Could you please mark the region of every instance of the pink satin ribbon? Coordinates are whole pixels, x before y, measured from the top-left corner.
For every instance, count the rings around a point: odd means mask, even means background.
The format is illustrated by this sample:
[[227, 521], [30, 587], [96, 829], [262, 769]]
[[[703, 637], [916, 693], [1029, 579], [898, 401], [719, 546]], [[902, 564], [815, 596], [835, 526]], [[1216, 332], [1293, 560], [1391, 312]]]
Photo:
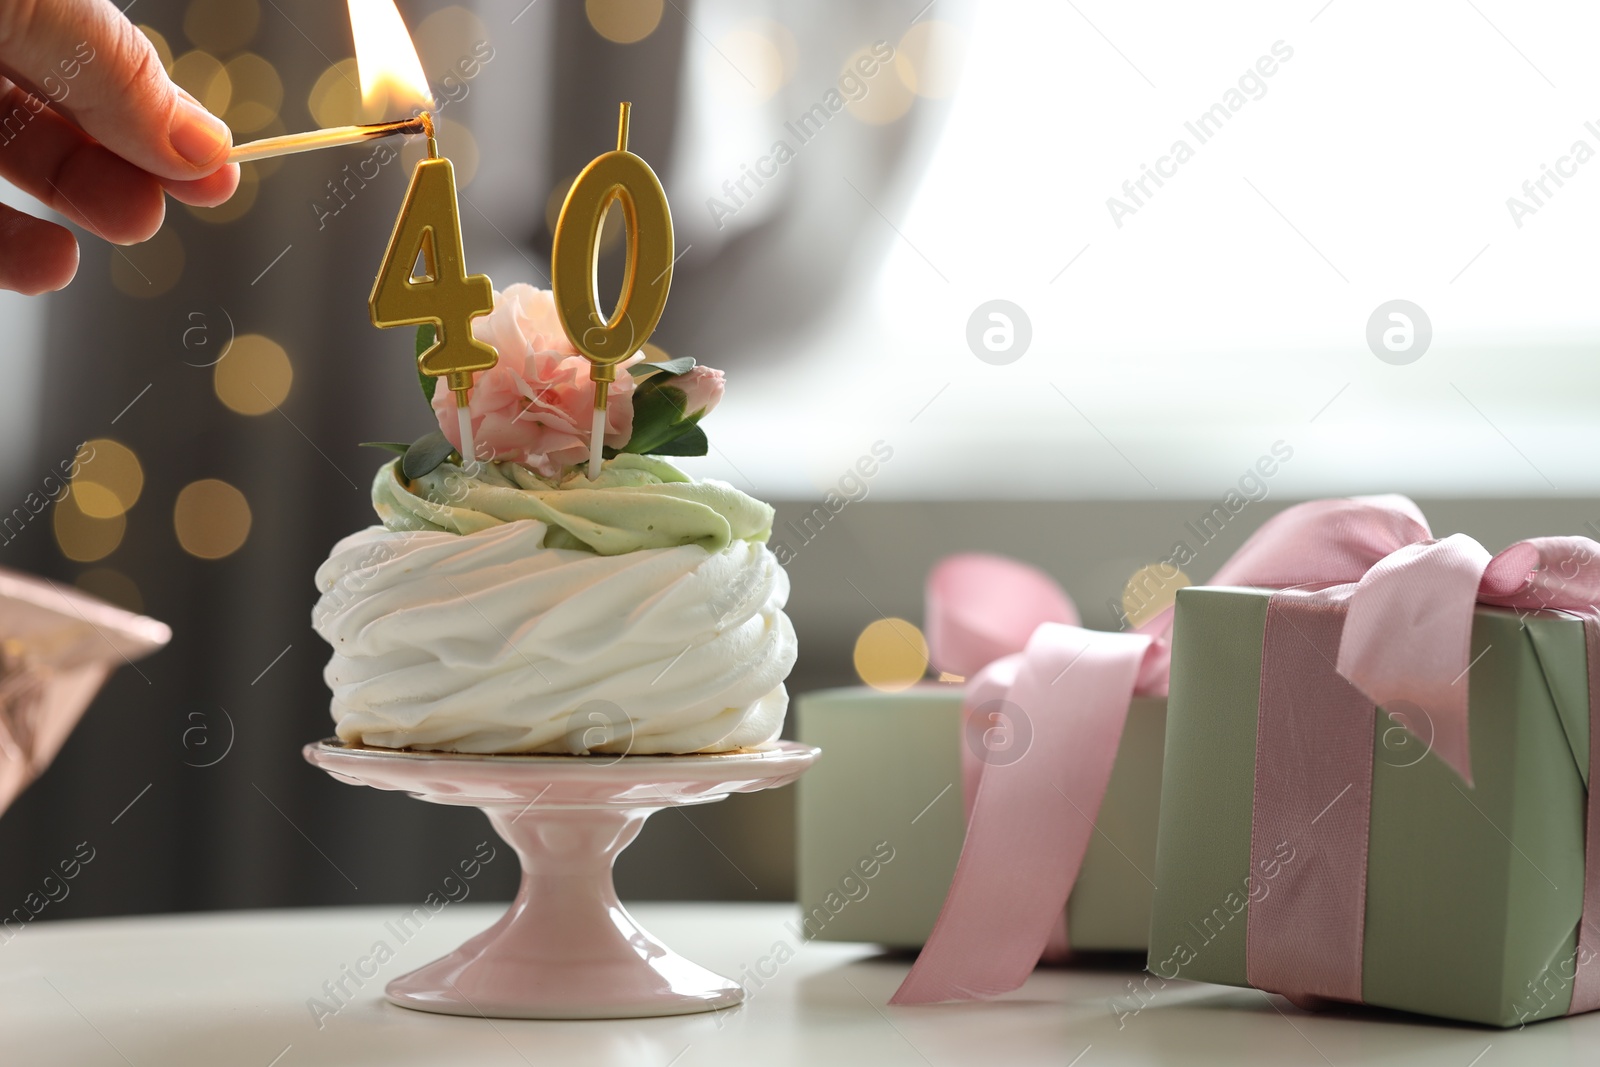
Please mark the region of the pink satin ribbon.
[[[1373, 703], [1408, 699], [1434, 715], [1434, 748], [1470, 782], [1464, 686], [1451, 690], [1467, 668], [1472, 605], [1479, 601], [1517, 607], [1574, 607], [1600, 597], [1600, 546], [1579, 537], [1522, 542], [1494, 558], [1461, 535], [1433, 543], [1421, 512], [1404, 496], [1306, 502], [1269, 519], [1216, 574], [1210, 584], [1326, 590], [1315, 594], [1279, 592], [1268, 612], [1279, 653], [1264, 661], [1263, 691], [1276, 707], [1316, 691], [1325, 694], [1267, 729], [1264, 765], [1269, 789], [1296, 794], [1292, 806], [1255, 805], [1258, 814], [1315, 818], [1317, 839], [1339, 871], [1327, 890], [1274, 894], [1282, 919], [1258, 927], [1251, 907], [1249, 971], [1294, 996], [1359, 999], [1361, 919], [1364, 903]], [[970, 677], [964, 701], [971, 739], [990, 721], [1015, 745], [1024, 725], [1032, 735], [1024, 754], [969, 743], [963, 755], [969, 827], [949, 893], [928, 941], [891, 1004], [916, 1004], [994, 996], [1019, 987], [1040, 959], [1066, 950], [1064, 909], [1093, 831], [1132, 696], [1165, 695], [1170, 657], [1171, 609], [1129, 634], [1081, 630], [1070, 601], [1043, 573], [997, 556], [965, 555], [945, 560], [929, 576], [927, 628], [934, 665]], [[1591, 790], [1583, 944], [1592, 946], [1588, 928], [1600, 923], [1600, 809]], [[1352, 786], [1327, 812], [1299, 812], [1319, 795], [1304, 787], [1307, 774], [1332, 777], [1323, 744], [1349, 751], [1339, 788]], [[1344, 947], [1319, 956], [1310, 981], [1300, 989], [1306, 914], [1319, 916], [1317, 929]], [[1600, 960], [1580, 969], [1574, 993], [1600, 1000]], [[1274, 847], [1283, 829], [1268, 818], [1252, 828], [1253, 846]], [[1300, 651], [1278, 630], [1295, 623], [1308, 629]], [[1341, 626], [1324, 609], [1349, 600]], [[1360, 779], [1358, 733], [1364, 738], [1365, 788]], [[1569, 563], [1551, 574], [1547, 550]], [[1313, 672], [1325, 685], [1301, 688]], [[1406, 640], [1413, 655], [1395, 655]], [[1600, 728], [1591, 747], [1600, 754]], [[1469, 597], [1460, 592], [1474, 574]]]
[[1303, 1005], [1313, 998], [1360, 1000], [1362, 955], [1328, 948], [1363, 944], [1375, 711], [1372, 701], [1337, 673], [1333, 659], [1345, 621], [1344, 604], [1351, 587], [1345, 584], [1326, 593], [1278, 592], [1269, 601], [1263, 637], [1251, 844], [1251, 875], [1275, 870], [1272, 892], [1250, 902], [1247, 913], [1246, 978], [1255, 988], [1284, 993]]
[[1153, 640], [1142, 634], [1105, 634], [1079, 628], [1076, 610], [1052, 579], [1031, 567], [996, 556], [969, 554], [947, 558], [929, 574], [925, 622], [932, 660], [939, 669], [970, 676], [964, 700], [963, 772], [969, 827], [949, 895], [922, 954], [891, 1002], [905, 1004], [988, 997], [1016, 988], [1045, 953], [1054, 955], [1066, 950], [1064, 908], [1103, 797], [1130, 698]]

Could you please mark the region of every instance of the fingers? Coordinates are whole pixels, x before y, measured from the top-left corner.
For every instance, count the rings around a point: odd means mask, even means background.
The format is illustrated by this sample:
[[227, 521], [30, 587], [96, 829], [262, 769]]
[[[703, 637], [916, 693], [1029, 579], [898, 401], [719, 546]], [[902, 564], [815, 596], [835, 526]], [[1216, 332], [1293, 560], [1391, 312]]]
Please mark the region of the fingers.
[[61, 226], [30, 216], [0, 203], [0, 288], [32, 296], [63, 288], [75, 276], [79, 256], [77, 244], [70, 232]]
[[[79, 129], [21, 90], [0, 81], [0, 176], [96, 235], [122, 245], [146, 240], [162, 225], [165, 209], [161, 182], [84, 135]], [[234, 180], [220, 173], [202, 181]]]
[[[228, 163], [203, 177], [190, 180], [163, 179], [162, 184], [173, 197], [184, 203], [199, 207], [215, 207], [229, 199], [238, 186], [240, 178], [240, 164]], [[203, 110], [202, 106], [186, 91], [178, 86], [177, 91], [181, 104], [185, 102]]]
[[159, 178], [180, 181], [198, 180], [222, 167], [232, 138], [226, 125], [172, 85], [151, 43], [107, 0], [0, 0], [0, 65], [17, 80], [36, 89], [54, 105], [69, 111], [85, 131], [113, 152]]
[[204, 178], [188, 181], [163, 180], [161, 184], [177, 200], [196, 207], [215, 207], [229, 199], [237, 189], [240, 179], [240, 169], [238, 164], [228, 164]]

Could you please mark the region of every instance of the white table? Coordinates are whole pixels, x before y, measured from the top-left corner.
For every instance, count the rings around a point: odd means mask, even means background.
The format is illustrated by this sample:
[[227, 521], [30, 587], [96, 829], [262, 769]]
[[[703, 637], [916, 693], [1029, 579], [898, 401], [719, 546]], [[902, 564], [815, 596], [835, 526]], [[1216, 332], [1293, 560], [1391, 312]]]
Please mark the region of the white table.
[[[392, 1006], [380, 997], [383, 982], [445, 952], [495, 919], [502, 905], [448, 904], [402, 944], [393, 931], [404, 907], [233, 913], [38, 924], [0, 947], [0, 1062], [8, 1067], [124, 1065], [143, 1067], [304, 1067], [308, 1065], [635, 1065], [662, 1067], [877, 1064], [937, 1065], [1004, 1064], [1094, 1067], [1116, 1064], [1388, 1064], [1490, 1067], [1600, 1063], [1600, 1014], [1537, 1024], [1519, 1033], [1438, 1024], [1370, 1010], [1311, 1015], [1255, 992], [1178, 983], [1146, 997], [1147, 1007], [1118, 1019], [1108, 1004], [1116, 997], [1131, 1011], [1130, 970], [1044, 970], [1001, 1001], [927, 1008], [884, 1007], [909, 964], [865, 946], [811, 942], [780, 967], [760, 962], [782, 944], [794, 947], [795, 907], [779, 905], [641, 905], [631, 909], [648, 929], [695, 961], [736, 978], [747, 966], [772, 973], [738, 1010], [722, 1013], [637, 1021], [564, 1023], [492, 1021], [424, 1014]], [[319, 996], [333, 1009], [322, 983], [340, 980], [346, 967], [378, 972], [361, 986], [345, 977], [351, 1001], [319, 1027], [307, 1000]], [[380, 941], [394, 951], [386, 964], [361, 964]]]

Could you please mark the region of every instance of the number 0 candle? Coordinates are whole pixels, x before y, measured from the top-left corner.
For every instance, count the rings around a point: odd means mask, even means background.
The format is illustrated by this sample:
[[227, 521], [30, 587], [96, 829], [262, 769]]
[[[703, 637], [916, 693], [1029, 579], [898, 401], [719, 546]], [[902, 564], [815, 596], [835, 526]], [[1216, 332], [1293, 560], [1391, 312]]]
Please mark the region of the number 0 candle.
[[[674, 241], [670, 211], [663, 187], [647, 163], [628, 149], [631, 104], [620, 104], [617, 148], [596, 158], [578, 175], [565, 199], [556, 226], [552, 251], [552, 285], [554, 301], [568, 340], [590, 361], [594, 393], [588, 477], [592, 480], [600, 474], [609, 385], [615, 381], [617, 367], [641, 348], [659, 321], [666, 305], [674, 259]], [[609, 318], [600, 313], [596, 273], [600, 232], [605, 213], [613, 202], [621, 204], [626, 227], [626, 262], [621, 292]]]

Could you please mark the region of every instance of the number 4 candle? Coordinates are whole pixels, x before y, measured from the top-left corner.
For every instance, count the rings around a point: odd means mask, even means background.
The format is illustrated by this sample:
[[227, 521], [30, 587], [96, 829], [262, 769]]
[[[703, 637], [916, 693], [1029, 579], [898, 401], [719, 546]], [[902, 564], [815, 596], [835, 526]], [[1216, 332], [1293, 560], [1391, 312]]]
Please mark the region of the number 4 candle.
[[431, 323], [435, 328], [433, 344], [417, 357], [420, 373], [444, 378], [457, 399], [462, 464], [470, 470], [477, 461], [467, 403], [475, 372], [493, 368], [499, 356], [493, 347], [472, 337], [471, 319], [490, 313], [494, 304], [491, 282], [485, 275], [466, 275], [453, 164], [439, 155], [431, 113], [433, 99], [412, 41], [392, 0], [348, 0], [364, 103], [375, 107], [381, 100], [419, 109], [412, 118], [368, 125], [346, 126], [266, 139], [234, 148], [229, 159], [240, 162], [352, 143], [398, 134], [426, 133], [428, 154], [416, 166], [369, 299], [371, 322], [382, 328]]
[[[474, 373], [493, 367], [499, 358], [494, 348], [472, 337], [471, 319], [492, 312], [493, 290], [488, 276], [466, 274], [453, 163], [440, 156], [430, 113], [420, 114], [427, 136], [427, 157], [417, 163], [368, 300], [371, 320], [378, 328], [433, 324], [434, 343], [416, 357], [420, 373], [444, 379], [456, 398], [462, 465], [470, 471], [477, 461], [468, 404]], [[385, 98], [418, 101], [430, 108], [433, 101], [413, 45], [392, 0], [348, 0], [363, 98], [370, 102]]]
[[[435, 328], [434, 344], [417, 357], [420, 373], [443, 378], [456, 397], [462, 465], [470, 471], [476, 460], [468, 402], [474, 372], [489, 369], [498, 361], [496, 349], [472, 336], [471, 319], [490, 313], [493, 306], [492, 284], [486, 275], [466, 275], [453, 164], [439, 155], [429, 121], [428, 158], [418, 161], [368, 301], [372, 323], [381, 328], [432, 323]], [[420, 259], [421, 274], [414, 272]]]

